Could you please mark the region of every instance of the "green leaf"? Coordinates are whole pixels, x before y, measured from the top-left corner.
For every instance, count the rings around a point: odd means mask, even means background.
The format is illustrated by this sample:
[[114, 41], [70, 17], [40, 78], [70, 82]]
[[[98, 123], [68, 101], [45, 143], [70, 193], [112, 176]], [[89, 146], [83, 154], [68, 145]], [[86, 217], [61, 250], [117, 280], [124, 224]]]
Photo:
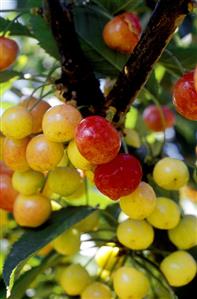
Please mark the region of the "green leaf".
[[23, 235], [13, 246], [5, 262], [3, 272], [3, 277], [5, 282], [7, 286], [9, 286], [11, 274], [15, 271], [17, 271], [17, 268], [20, 267], [21, 263], [32, 256], [34, 253], [43, 247], [74, 224], [78, 222], [87, 216], [96, 209], [85, 206], [81, 206], [79, 207], [67, 207], [53, 213], [50, 219], [47, 223], [40, 227], [36, 229], [27, 229]]
[[86, 55], [90, 60], [94, 68], [95, 72], [105, 76], [117, 76], [119, 72], [127, 61], [128, 57], [127, 55], [120, 54], [116, 52], [109, 49], [105, 44], [102, 38], [102, 31], [105, 24], [108, 20], [107, 16], [101, 14], [98, 10], [94, 10], [87, 7], [76, 7], [74, 13], [75, 27], [80, 39], [81, 46], [84, 51]]
[[60, 257], [56, 254], [53, 253], [43, 259], [39, 266], [35, 267], [28, 271], [22, 274], [20, 278], [16, 281], [13, 287], [11, 294], [8, 298], [11, 299], [22, 299], [24, 294], [27, 289], [39, 274], [46, 270], [49, 267], [56, 263]]
[[159, 103], [159, 95], [160, 87], [155, 75], [155, 71], [153, 70], [146, 84], [146, 88], [149, 92], [151, 97], [151, 94], [153, 98], [155, 98]]
[[41, 7], [42, 5], [42, 0], [21, 0], [16, 4], [18, 4], [18, 8], [22, 8], [22, 9], [26, 8], [30, 8], [28, 9], [35, 7]]
[[130, 0], [125, 1], [123, 0], [118, 0], [114, 1], [108, 0], [95, 0], [91, 1], [93, 2], [100, 6], [104, 8], [113, 14], [115, 14], [121, 11], [129, 11], [133, 10], [138, 6], [140, 5], [142, 1]]
[[38, 40], [39, 44], [47, 53], [53, 57], [58, 60], [59, 58], [59, 54], [57, 46], [54, 38], [50, 29], [44, 19], [40, 16], [32, 16], [30, 19], [31, 29], [33, 33], [35, 38]]
[[23, 77], [23, 74], [19, 72], [12, 70], [5, 70], [7, 71], [0, 72], [0, 83], [2, 83], [6, 82], [15, 77]]
[[179, 47], [169, 47], [168, 52], [164, 52], [159, 61], [166, 69], [178, 76], [182, 75], [181, 68], [181, 67], [186, 70], [190, 70], [194, 68], [195, 68], [196, 62], [197, 45], [189, 45], [191, 46], [187, 48]]
[[[33, 37], [32, 33], [29, 30], [26, 26], [17, 21], [16, 20], [13, 24], [12, 21], [12, 20], [5, 19], [1, 17], [0, 18], [0, 32], [2, 32], [8, 28], [10, 35], [23, 36]], [[9, 25], [9, 29], [8, 27]]]

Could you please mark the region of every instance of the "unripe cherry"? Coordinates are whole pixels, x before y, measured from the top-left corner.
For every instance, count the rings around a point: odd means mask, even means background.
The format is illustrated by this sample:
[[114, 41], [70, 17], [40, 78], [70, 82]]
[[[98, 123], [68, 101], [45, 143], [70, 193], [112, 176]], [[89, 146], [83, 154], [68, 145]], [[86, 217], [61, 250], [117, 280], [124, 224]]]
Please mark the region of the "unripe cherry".
[[106, 284], [99, 282], [94, 282], [85, 288], [81, 295], [81, 299], [112, 299], [112, 293], [110, 289]]
[[114, 200], [116, 200], [123, 196], [125, 196], [129, 194], [135, 190], [139, 184], [141, 180], [142, 174], [142, 169], [140, 163], [134, 156], [127, 154], [118, 154], [113, 160], [107, 163], [102, 165], [98, 165], [95, 170], [94, 180], [97, 187], [101, 192], [109, 197]]
[[130, 217], [130, 218], [135, 219], [141, 220], [145, 218], [151, 214], [154, 210], [156, 205], [156, 196], [154, 191], [152, 187], [148, 184], [144, 182], [141, 182], [134, 192], [131, 193], [126, 196], [120, 198], [120, 206], [124, 213]]
[[109, 121], [104, 118], [100, 116], [89, 116], [82, 120], [78, 126], [76, 131], [75, 140], [78, 148], [81, 153], [90, 163], [95, 164], [103, 164], [108, 162], [114, 159], [118, 153], [120, 148], [121, 143], [120, 136], [118, 132]]
[[161, 263], [160, 268], [163, 273], [171, 286], [178, 287], [183, 286], [189, 283], [195, 277], [197, 270], [196, 262], [192, 255], [185, 251], [183, 251], [179, 250], [172, 253], [166, 257], [165, 257]]
[[150, 287], [148, 279], [143, 272], [142, 272], [138, 270], [133, 267], [127, 266], [122, 266], [114, 273], [113, 278], [113, 283], [116, 294], [120, 296], [120, 298], [129, 298], [133, 299], [138, 298], [144, 298], [148, 293]]

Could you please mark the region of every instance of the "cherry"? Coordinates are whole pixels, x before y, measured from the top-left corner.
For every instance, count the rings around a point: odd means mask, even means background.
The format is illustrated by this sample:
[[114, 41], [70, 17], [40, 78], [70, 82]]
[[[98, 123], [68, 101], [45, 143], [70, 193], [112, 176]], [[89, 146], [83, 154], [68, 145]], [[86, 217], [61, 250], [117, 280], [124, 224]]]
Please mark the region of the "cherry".
[[143, 119], [147, 127], [151, 130], [156, 131], [154, 132], [164, 131], [164, 130], [173, 126], [175, 122], [175, 117], [173, 112], [166, 106], [161, 107], [161, 111], [156, 105], [150, 105], [144, 110], [143, 115]]
[[142, 176], [142, 169], [140, 163], [134, 156], [127, 154], [118, 154], [113, 160], [108, 163], [101, 165], [97, 166], [95, 170], [94, 180], [97, 187], [101, 192], [109, 197], [114, 200], [116, 200], [123, 196], [127, 195], [134, 191], [138, 186], [141, 180]]
[[0, 209], [3, 209], [12, 212], [14, 203], [16, 198], [18, 194], [18, 192], [12, 187], [12, 183], [11, 178], [9, 175], [5, 174], [0, 174]]
[[195, 90], [194, 83], [194, 71], [190, 71], [192, 72], [185, 73], [175, 84], [173, 90], [173, 102], [177, 111], [178, 112], [184, 117], [191, 120], [197, 120], [197, 91]]
[[125, 53], [127, 54], [131, 53], [138, 42], [139, 41], [139, 37], [141, 33], [141, 25], [138, 16], [130, 12], [125, 12], [121, 14], [116, 16], [106, 24], [103, 30], [103, 38], [107, 46], [112, 49], [116, 50], [119, 52]]
[[109, 121], [104, 118], [100, 116], [89, 116], [82, 120], [78, 126], [76, 131], [75, 140], [78, 148], [80, 152], [90, 163], [95, 164], [103, 164], [113, 160], [118, 153], [120, 148], [121, 142], [120, 136], [118, 132]]
[[27, 108], [30, 112], [32, 116], [33, 125], [32, 128], [32, 133], [38, 133], [42, 132], [42, 120], [45, 113], [51, 106], [45, 101], [40, 99], [38, 99], [32, 96], [33, 97], [28, 97], [21, 100], [20, 105]]
[[194, 84], [196, 92], [197, 92], [197, 65], [194, 72]]
[[0, 174], [5, 174], [9, 176], [12, 176], [13, 172], [13, 170], [8, 167], [7, 166], [4, 162], [5, 161], [0, 160]]
[[6, 70], [16, 59], [19, 49], [19, 48], [16, 42], [13, 40], [3, 36], [1, 36], [0, 39], [0, 53], [1, 57], [0, 62], [0, 71]]
[[30, 140], [29, 136], [22, 139], [15, 139], [6, 137], [4, 140], [3, 149], [3, 158], [6, 165], [13, 170], [18, 171], [25, 171], [29, 169], [29, 166], [27, 162], [26, 156], [26, 152], [27, 146]]

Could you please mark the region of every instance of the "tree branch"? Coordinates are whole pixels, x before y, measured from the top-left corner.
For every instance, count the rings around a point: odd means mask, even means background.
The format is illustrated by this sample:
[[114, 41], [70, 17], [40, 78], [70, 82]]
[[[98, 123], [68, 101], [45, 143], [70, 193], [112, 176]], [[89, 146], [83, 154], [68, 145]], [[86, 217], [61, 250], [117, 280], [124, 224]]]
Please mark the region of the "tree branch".
[[118, 122], [123, 115], [127, 112], [130, 106], [146, 82], [156, 61], [159, 59], [163, 51], [172, 37], [176, 29], [182, 22], [192, 6], [192, 0], [159, 0], [155, 8], [148, 24], [140, 40], [120, 74], [113, 88], [107, 97], [105, 104], [105, 110], [108, 110], [111, 106], [115, 108], [116, 112], [113, 121]]
[[82, 106], [81, 111], [84, 116], [90, 114], [102, 114], [102, 110], [104, 105], [104, 97], [99, 86], [99, 82], [94, 75], [92, 67], [82, 51], [79, 44], [75, 30], [71, 10], [63, 4], [61, 0], [44, 0], [44, 14], [49, 23], [54, 36], [56, 40], [60, 55], [62, 68], [62, 73], [61, 77], [57, 82], [57, 88], [63, 91], [63, 97], [68, 101], [74, 99], [76, 100], [78, 106]]

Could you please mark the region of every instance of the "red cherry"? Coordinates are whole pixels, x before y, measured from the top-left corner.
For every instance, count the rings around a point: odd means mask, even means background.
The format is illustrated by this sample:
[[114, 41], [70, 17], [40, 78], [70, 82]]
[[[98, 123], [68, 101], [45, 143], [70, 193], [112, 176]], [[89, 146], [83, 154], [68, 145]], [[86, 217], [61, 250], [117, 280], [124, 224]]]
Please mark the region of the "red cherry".
[[78, 126], [76, 131], [76, 135], [75, 137], [77, 146], [80, 152], [90, 163], [95, 164], [103, 164], [108, 162], [115, 158], [118, 153], [120, 148], [121, 142], [120, 136], [118, 132], [109, 121], [104, 118], [100, 116], [89, 116], [82, 120]]
[[125, 196], [133, 192], [138, 186], [141, 180], [142, 176], [142, 170], [140, 162], [134, 156], [127, 154], [118, 154], [113, 160], [108, 163], [102, 165], [98, 165], [95, 170], [94, 176], [94, 180], [97, 188], [104, 194], [111, 198], [111, 199], [116, 200], [123, 196]]
[[16, 59], [19, 49], [19, 48], [16, 42], [13, 40], [3, 36], [0, 36], [0, 71], [6, 70]]
[[194, 72], [194, 84], [196, 92], [197, 92], [197, 65]]
[[194, 70], [183, 75], [175, 84], [173, 90], [173, 102], [177, 111], [178, 112], [184, 117], [191, 120], [197, 120], [197, 91], [195, 90], [194, 83]]
[[106, 24], [103, 30], [103, 38], [105, 42], [108, 47], [123, 53], [127, 53], [127, 54], [131, 53], [138, 42], [139, 41], [139, 37], [141, 33], [141, 26], [139, 18], [135, 14], [128, 12], [126, 12], [116, 16]]
[[18, 194], [19, 193], [15, 191], [12, 186], [11, 177], [5, 174], [0, 174], [0, 209], [3, 209], [12, 212], [13, 208], [14, 202]]
[[175, 122], [175, 117], [173, 112], [166, 106], [161, 107], [163, 118], [162, 116], [159, 108], [155, 105], [150, 105], [145, 109], [143, 113], [143, 117], [144, 121], [148, 128], [156, 132], [163, 131], [167, 128], [169, 128], [173, 126]]

